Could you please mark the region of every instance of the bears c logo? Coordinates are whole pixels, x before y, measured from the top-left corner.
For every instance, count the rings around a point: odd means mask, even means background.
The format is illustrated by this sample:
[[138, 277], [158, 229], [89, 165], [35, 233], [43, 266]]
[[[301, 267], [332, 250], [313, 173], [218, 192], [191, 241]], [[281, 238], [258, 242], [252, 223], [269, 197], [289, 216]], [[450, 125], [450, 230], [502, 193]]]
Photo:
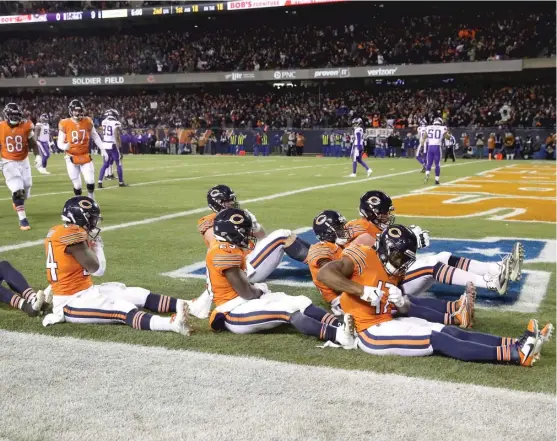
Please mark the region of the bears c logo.
[[83, 199], [84, 200], [80, 200], [78, 203], [79, 206], [84, 209], [90, 209], [94, 206], [93, 205], [89, 200]]
[[230, 222], [236, 225], [238, 225], [244, 222], [244, 218], [242, 215], [238, 214], [233, 214], [229, 219]]
[[399, 228], [395, 227], [393, 227], [388, 230], [389, 235], [395, 238], [399, 238], [402, 236], [402, 232]]
[[379, 205], [381, 201], [377, 196], [373, 196], [369, 198], [367, 202], [371, 205], [374, 206]]
[[316, 222], [317, 225], [321, 225], [326, 222], [327, 218], [325, 214], [318, 216], [315, 222]]

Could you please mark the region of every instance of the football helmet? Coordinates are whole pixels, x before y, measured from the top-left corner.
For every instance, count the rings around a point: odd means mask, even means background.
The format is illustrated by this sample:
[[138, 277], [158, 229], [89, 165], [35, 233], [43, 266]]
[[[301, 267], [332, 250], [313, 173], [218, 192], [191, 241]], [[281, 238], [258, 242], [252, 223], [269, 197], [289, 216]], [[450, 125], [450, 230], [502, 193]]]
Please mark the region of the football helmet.
[[440, 118], [435, 118], [433, 124], [434, 125], [443, 125], [443, 120]]
[[416, 260], [417, 242], [415, 234], [409, 229], [402, 225], [391, 225], [382, 232], [375, 246], [378, 256], [387, 272], [392, 275], [401, 276], [405, 274], [408, 269]]
[[363, 123], [361, 118], [354, 118], [352, 121], [353, 128], [354, 127], [360, 127]]
[[394, 223], [395, 219], [395, 215], [393, 214], [394, 208], [392, 200], [388, 195], [381, 191], [367, 191], [360, 199], [359, 214], [380, 228], [382, 231], [390, 225]]
[[40, 115], [39, 120], [39, 121], [43, 123], [47, 123], [49, 122], [49, 118], [48, 114], [44, 113]]
[[99, 205], [91, 198], [84, 196], [76, 196], [68, 200], [67, 200], [63, 208], [62, 216], [62, 220], [67, 223], [77, 225], [85, 229], [87, 232], [91, 240], [95, 239], [101, 231], [99, 227], [102, 218]]
[[12, 102], [7, 104], [3, 110], [3, 114], [4, 118], [9, 124], [13, 126], [18, 125], [21, 121], [23, 117], [23, 113], [20, 108], [17, 104]]
[[73, 99], [69, 104], [68, 108], [70, 117], [80, 120], [84, 117], [85, 113], [85, 107], [83, 103], [79, 100], [77, 99]]
[[255, 246], [256, 239], [253, 233], [253, 223], [248, 213], [242, 209], [236, 208], [226, 208], [218, 213], [214, 221], [214, 235], [217, 240], [231, 243], [242, 248], [251, 249]]
[[313, 221], [313, 230], [317, 238], [321, 241], [335, 243], [342, 246], [347, 243], [351, 236], [349, 229], [346, 226], [346, 218], [336, 211], [332, 210], [324, 210], [315, 217]]
[[210, 209], [217, 213], [227, 208], [238, 208], [239, 204], [237, 203], [236, 196], [232, 189], [225, 185], [216, 185], [209, 190], [207, 194], [207, 199], [208, 205]]
[[427, 119], [425, 117], [421, 117], [423, 118], [420, 118], [419, 122], [419, 126], [422, 127], [428, 126], [427, 125]]
[[104, 116], [106, 118], [120, 119], [119, 118], [119, 113], [117, 110], [113, 109], [109, 109], [105, 111]]

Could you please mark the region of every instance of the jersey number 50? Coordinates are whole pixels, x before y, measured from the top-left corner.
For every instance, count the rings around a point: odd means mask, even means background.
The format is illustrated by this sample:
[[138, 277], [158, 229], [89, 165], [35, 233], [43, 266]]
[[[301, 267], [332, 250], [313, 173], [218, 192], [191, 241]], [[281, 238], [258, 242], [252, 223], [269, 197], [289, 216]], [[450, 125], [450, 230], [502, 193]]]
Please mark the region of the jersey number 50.
[[428, 137], [431, 138], [436, 139], [440, 139], [441, 137], [441, 130], [439, 129], [429, 129], [428, 132]]

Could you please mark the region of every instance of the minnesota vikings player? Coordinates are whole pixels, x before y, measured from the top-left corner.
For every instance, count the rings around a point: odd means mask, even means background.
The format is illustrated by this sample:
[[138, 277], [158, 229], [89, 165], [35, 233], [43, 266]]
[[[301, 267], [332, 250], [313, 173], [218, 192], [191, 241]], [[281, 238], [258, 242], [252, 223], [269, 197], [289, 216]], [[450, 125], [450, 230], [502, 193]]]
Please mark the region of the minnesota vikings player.
[[362, 159], [362, 156], [364, 152], [364, 135], [362, 125], [362, 118], [355, 118], [352, 122], [354, 129], [354, 135], [351, 152], [352, 166], [353, 173], [348, 176], [351, 177], [356, 177], [356, 171], [358, 162], [367, 170], [367, 174], [368, 178], [371, 175], [372, 171]]
[[426, 126], [426, 131], [428, 146], [426, 168], [424, 183], [428, 183], [429, 176], [433, 162], [435, 161], [435, 184], [439, 185], [441, 150], [441, 145], [447, 133], [447, 127], [443, 125], [443, 122], [441, 118], [435, 118], [433, 125]]
[[44, 175], [48, 175], [51, 173], [46, 170], [47, 162], [49, 158], [50, 154], [49, 145], [51, 141], [50, 129], [49, 122], [49, 116], [44, 113], [40, 115], [39, 120], [35, 126], [35, 136], [38, 141], [38, 144], [40, 156], [38, 155], [35, 159], [35, 166], [40, 173]]
[[418, 132], [418, 136], [419, 144], [418, 149], [416, 153], [416, 159], [421, 165], [422, 163], [422, 168], [421, 172], [425, 174], [426, 165], [427, 143], [427, 136], [426, 132], [427, 122], [425, 118], [421, 118], [419, 122]]
[[119, 113], [113, 109], [109, 109], [104, 114], [105, 118], [102, 122], [103, 132], [103, 147], [102, 151], [104, 162], [99, 174], [98, 184], [99, 188], [102, 188], [102, 181], [105, 174], [106, 170], [110, 165], [110, 158], [116, 163], [119, 184], [120, 187], [126, 187], [123, 178], [123, 171], [121, 161], [121, 154], [120, 150], [121, 144], [121, 124], [118, 119]]

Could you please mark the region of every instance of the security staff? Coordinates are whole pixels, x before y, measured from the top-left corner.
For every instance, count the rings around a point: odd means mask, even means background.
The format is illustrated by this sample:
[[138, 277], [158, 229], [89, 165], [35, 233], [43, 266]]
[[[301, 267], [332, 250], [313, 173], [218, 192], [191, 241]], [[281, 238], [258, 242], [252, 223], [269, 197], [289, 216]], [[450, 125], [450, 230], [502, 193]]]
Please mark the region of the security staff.
[[455, 150], [457, 147], [456, 140], [455, 138], [450, 131], [448, 133], [449, 137], [444, 139], [444, 144], [446, 149], [445, 152], [444, 162], [447, 162], [448, 157], [451, 157], [454, 163], [456, 161]]

